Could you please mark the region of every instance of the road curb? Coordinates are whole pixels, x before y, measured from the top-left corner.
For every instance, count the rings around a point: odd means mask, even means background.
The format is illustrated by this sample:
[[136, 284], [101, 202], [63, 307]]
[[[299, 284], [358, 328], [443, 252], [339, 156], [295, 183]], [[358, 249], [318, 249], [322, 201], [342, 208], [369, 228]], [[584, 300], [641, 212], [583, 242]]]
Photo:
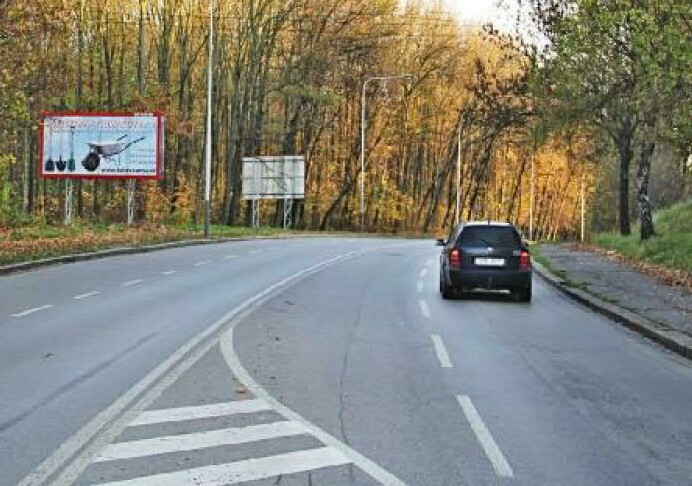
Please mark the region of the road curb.
[[598, 313], [603, 315], [617, 322], [649, 339], [682, 356], [692, 360], [692, 338], [686, 334], [663, 324], [654, 321], [583, 291], [569, 286], [566, 281], [555, 275], [538, 262], [534, 261], [533, 265], [538, 274], [548, 283], [570, 298]]
[[318, 235], [280, 235], [278, 236], [265, 236], [233, 237], [210, 239], [197, 239], [183, 240], [136, 247], [120, 247], [90, 252], [58, 256], [49, 258], [0, 266], [0, 276], [32, 270], [43, 267], [52, 266], [61, 264], [92, 260], [114, 256], [137, 254], [182, 247], [245, 241], [260, 240], [273, 240], [297, 238], [321, 237]]

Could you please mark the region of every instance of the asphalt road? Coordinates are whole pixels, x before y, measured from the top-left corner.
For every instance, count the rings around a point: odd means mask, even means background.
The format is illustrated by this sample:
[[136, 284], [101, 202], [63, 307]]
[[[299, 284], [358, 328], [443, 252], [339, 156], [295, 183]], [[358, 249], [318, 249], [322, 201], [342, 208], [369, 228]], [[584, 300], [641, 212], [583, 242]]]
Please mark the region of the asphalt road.
[[177, 249], [59, 266], [0, 278], [0, 484], [111, 484], [119, 486], [243, 484], [262, 485], [375, 485], [549, 484], [574, 485], [692, 484], [692, 365], [569, 301], [534, 277], [534, 302], [528, 306], [500, 296], [481, 294], [455, 301], [442, 301], [437, 291], [437, 249], [428, 241], [326, 238], [243, 242]]

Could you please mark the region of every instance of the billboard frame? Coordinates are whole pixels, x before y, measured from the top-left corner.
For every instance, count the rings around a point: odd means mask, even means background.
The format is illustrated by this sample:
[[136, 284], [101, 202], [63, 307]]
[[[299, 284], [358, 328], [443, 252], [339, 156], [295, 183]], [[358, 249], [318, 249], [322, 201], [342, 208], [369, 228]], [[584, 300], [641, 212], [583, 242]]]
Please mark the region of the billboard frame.
[[[159, 180], [163, 178], [165, 149], [165, 114], [161, 111], [139, 112], [117, 111], [94, 111], [69, 110], [65, 111], [44, 111], [40, 113], [39, 132], [39, 140], [40, 152], [38, 160], [39, 177], [46, 179], [89, 180]], [[156, 125], [156, 175], [117, 175], [54, 173], [46, 173], [44, 169], [44, 140], [45, 119], [52, 117], [72, 117], [155, 117], [157, 121]]]

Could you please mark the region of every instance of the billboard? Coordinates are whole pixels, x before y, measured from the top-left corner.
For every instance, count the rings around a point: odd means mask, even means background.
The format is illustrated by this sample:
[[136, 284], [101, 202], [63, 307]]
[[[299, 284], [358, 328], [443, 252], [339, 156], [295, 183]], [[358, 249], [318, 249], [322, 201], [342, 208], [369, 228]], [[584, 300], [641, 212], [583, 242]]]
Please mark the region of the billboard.
[[62, 113], [47, 113], [42, 116], [41, 131], [41, 162], [40, 173], [43, 178], [130, 178], [153, 179], [160, 177], [163, 170], [163, 142], [164, 122], [162, 114]]
[[243, 199], [305, 199], [305, 162], [303, 156], [261, 156], [243, 158], [242, 173], [242, 193]]

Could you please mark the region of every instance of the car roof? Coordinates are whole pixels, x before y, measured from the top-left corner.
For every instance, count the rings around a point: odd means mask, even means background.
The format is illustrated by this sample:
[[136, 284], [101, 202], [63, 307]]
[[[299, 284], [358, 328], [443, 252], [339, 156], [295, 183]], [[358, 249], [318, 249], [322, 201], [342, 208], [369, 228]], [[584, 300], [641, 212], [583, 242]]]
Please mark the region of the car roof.
[[515, 226], [511, 223], [505, 222], [489, 221], [470, 221], [465, 223], [461, 226], [492, 226], [511, 227]]

